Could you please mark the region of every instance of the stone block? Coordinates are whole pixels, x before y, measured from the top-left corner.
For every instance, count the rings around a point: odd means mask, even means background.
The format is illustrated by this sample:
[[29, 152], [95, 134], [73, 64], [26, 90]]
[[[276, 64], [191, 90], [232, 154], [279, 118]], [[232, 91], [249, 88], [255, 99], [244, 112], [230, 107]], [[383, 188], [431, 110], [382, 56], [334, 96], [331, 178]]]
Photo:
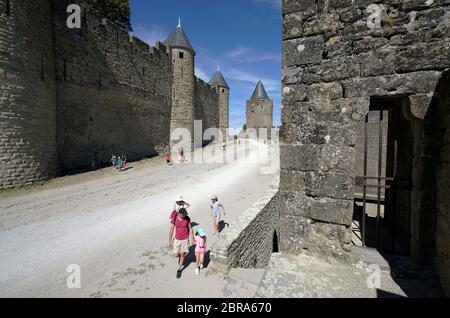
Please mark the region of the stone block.
[[295, 66], [320, 63], [322, 60], [322, 55], [324, 48], [324, 41], [322, 36], [315, 36], [311, 37], [288, 40], [284, 41], [283, 54], [283, 66]]
[[283, 20], [283, 38], [284, 40], [289, 39], [298, 38], [302, 36], [303, 26], [303, 16], [302, 12], [297, 12], [290, 14], [286, 14]]
[[304, 145], [284, 144], [280, 146], [280, 153], [281, 169], [290, 170], [310, 171], [319, 169], [320, 155], [320, 146], [312, 144]]
[[355, 148], [353, 147], [338, 145], [331, 144], [327, 144], [322, 146], [321, 150], [320, 165], [320, 171], [327, 172], [336, 172], [340, 173], [344, 172], [349, 173], [353, 172], [355, 163]]
[[353, 200], [354, 196], [354, 177], [352, 172], [350, 171], [346, 173], [322, 172], [315, 172], [312, 171], [305, 173], [305, 194], [312, 197], [327, 197], [341, 199]]
[[302, 11], [304, 12], [308, 12], [308, 11], [312, 13], [315, 12], [315, 8], [316, 2], [315, 0], [307, 0], [297, 1], [287, 0], [283, 0], [282, 5], [282, 13], [285, 14]]
[[345, 97], [365, 97], [370, 96], [374, 97], [378, 96], [401, 95], [405, 95], [434, 92], [442, 73], [438, 71], [423, 71], [404, 74], [400, 74], [362, 78], [353, 78], [342, 81], [345, 93]]
[[280, 172], [280, 191], [291, 191], [296, 192], [305, 190], [305, 173], [301, 171], [290, 170], [286, 170], [282, 169]]
[[343, 27], [343, 23], [340, 20], [340, 16], [336, 13], [321, 13], [317, 18], [306, 21], [303, 24], [303, 34], [306, 36], [318, 35], [319, 34], [330, 36], [335, 35], [337, 31]]
[[433, 97], [433, 94], [429, 93], [431, 94], [422, 94], [412, 95], [408, 97], [409, 101], [409, 106], [410, 114], [414, 116], [415, 118], [419, 119], [424, 120]]

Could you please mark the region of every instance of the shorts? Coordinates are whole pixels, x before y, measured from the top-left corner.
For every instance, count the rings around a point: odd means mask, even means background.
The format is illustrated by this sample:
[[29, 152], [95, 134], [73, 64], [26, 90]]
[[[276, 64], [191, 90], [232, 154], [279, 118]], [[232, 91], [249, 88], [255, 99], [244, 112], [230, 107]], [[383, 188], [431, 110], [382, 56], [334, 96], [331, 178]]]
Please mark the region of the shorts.
[[214, 214], [212, 215], [215, 220], [220, 221], [221, 217], [221, 215], [219, 212], [218, 214]]
[[189, 240], [179, 240], [175, 239], [173, 243], [173, 250], [174, 254], [187, 253], [189, 252]]
[[196, 257], [200, 257], [205, 255], [205, 251], [195, 251], [195, 253]]

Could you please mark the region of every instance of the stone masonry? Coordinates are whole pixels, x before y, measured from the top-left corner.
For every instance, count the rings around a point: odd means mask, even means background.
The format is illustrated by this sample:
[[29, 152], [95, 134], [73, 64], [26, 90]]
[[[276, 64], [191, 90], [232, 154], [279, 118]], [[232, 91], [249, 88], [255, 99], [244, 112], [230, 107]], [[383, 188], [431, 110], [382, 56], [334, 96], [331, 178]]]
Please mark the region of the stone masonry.
[[[442, 130], [437, 128], [448, 106], [448, 85], [445, 94], [438, 87], [443, 81], [445, 70], [450, 67], [450, 0], [375, 1], [355, 0], [283, 0], [283, 84], [282, 137], [285, 143], [281, 146], [280, 215], [280, 242], [282, 251], [296, 254], [307, 251], [322, 255], [345, 256], [351, 241], [350, 230], [354, 206], [355, 146], [360, 128], [375, 98], [398, 100], [405, 118], [410, 120], [414, 139], [412, 168], [411, 253], [419, 262], [430, 262], [433, 258], [445, 288], [450, 291], [448, 257], [450, 251], [448, 241], [449, 216], [448, 201], [448, 161], [446, 155], [448, 141], [443, 132], [449, 127], [448, 120], [441, 123]], [[439, 187], [437, 202], [435, 198]]]
[[[126, 154], [130, 160], [138, 160], [169, 150], [170, 134], [176, 127], [187, 128], [192, 132], [195, 119], [203, 121], [203, 131], [211, 127], [219, 127], [219, 112], [228, 114], [228, 98], [224, 98], [216, 86], [212, 86], [194, 76], [195, 51], [182, 46], [171, 47], [158, 42], [152, 47], [106, 20], [100, 18], [86, 6], [86, 0], [40, 0], [34, 1], [0, 0], [0, 128], [0, 147], [3, 165], [0, 175], [0, 189], [24, 186], [56, 176], [61, 173], [90, 167], [92, 162], [107, 163], [113, 154]], [[81, 29], [68, 29], [66, 22], [68, 15], [66, 9], [69, 4], [80, 4], [81, 10]], [[220, 125], [227, 128], [228, 122], [223, 119]]]
[[213, 263], [214, 270], [226, 274], [233, 268], [264, 268], [269, 262], [271, 256], [274, 251], [274, 244], [276, 244], [279, 231], [279, 224], [278, 203], [276, 195], [279, 185], [279, 178], [277, 177], [271, 182], [270, 188], [264, 196], [254, 203], [252, 207], [247, 210], [222, 233], [219, 234], [220, 240], [215, 243], [211, 248], [211, 259]]
[[57, 157], [56, 122], [55, 58], [54, 56], [50, 5], [49, 1], [18, 1], [14, 2], [1, 0], [0, 5], [0, 155], [2, 166], [0, 173], [0, 189], [14, 185], [22, 186], [29, 185], [33, 182], [46, 179], [58, 173], [59, 167]]

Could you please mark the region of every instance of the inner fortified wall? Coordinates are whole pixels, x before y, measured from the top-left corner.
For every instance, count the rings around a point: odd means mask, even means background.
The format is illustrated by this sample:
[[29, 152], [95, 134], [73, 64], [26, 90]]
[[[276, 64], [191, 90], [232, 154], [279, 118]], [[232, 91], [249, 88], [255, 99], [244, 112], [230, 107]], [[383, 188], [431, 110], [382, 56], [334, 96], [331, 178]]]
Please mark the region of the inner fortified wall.
[[57, 175], [59, 168], [57, 157], [56, 124], [56, 97], [54, 44], [52, 35], [51, 6], [49, 1], [42, 0], [34, 1], [12, 1], [0, 0], [0, 157], [2, 164], [0, 171], [0, 189], [15, 186], [24, 186]]
[[[0, 175], [0, 189], [24, 186], [74, 170], [89, 168], [93, 162], [107, 163], [113, 154], [126, 154], [131, 161], [156, 155], [164, 151], [169, 151], [171, 125], [179, 119], [184, 123], [179, 127], [193, 127], [194, 118], [203, 121], [203, 129], [219, 126], [219, 100], [218, 87], [214, 87], [195, 77], [193, 56], [190, 68], [177, 68], [178, 50], [188, 53], [177, 47], [172, 48], [159, 42], [153, 47], [126, 32], [106, 19], [102, 19], [86, 6], [86, 0], [38, 0], [34, 1], [0, 0], [0, 114], [1, 118], [0, 135], [0, 147], [3, 165]], [[81, 28], [70, 29], [67, 25], [67, 7], [71, 4], [78, 4], [81, 8]], [[185, 101], [181, 87], [189, 87], [189, 109], [179, 109], [174, 101]], [[181, 115], [186, 112], [190, 115], [185, 117]]]
[[108, 161], [112, 154], [127, 154], [128, 158], [133, 160], [155, 155], [167, 146], [171, 111], [171, 62], [166, 47], [157, 42], [157, 47], [151, 47], [108, 21], [101, 19], [85, 7], [83, 12], [81, 29], [68, 29], [66, 25], [67, 14], [65, 13], [67, 5], [73, 1], [54, 1], [54, 15], [57, 103], [57, 131], [59, 156], [61, 165], [64, 170], [69, 170], [89, 166], [96, 155], [99, 161]]

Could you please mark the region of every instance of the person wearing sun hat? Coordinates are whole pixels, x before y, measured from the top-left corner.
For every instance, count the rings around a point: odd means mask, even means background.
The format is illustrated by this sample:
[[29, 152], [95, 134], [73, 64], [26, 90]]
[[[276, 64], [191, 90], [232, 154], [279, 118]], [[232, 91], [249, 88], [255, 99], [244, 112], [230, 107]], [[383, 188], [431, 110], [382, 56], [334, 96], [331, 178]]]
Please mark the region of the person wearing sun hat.
[[170, 225], [171, 223], [169, 230], [169, 247], [170, 245], [170, 244], [174, 228], [173, 221], [174, 220], [181, 208], [188, 209], [191, 205], [185, 201], [182, 195], [178, 195], [175, 199], [172, 208], [170, 215]]
[[196, 236], [195, 234], [194, 240], [196, 247], [195, 246], [196, 265], [197, 263], [196, 271], [196, 275], [199, 275], [201, 269], [203, 269], [204, 256], [205, 256], [207, 246], [206, 244], [207, 236], [205, 231], [203, 228], [199, 227], [196, 231]]

